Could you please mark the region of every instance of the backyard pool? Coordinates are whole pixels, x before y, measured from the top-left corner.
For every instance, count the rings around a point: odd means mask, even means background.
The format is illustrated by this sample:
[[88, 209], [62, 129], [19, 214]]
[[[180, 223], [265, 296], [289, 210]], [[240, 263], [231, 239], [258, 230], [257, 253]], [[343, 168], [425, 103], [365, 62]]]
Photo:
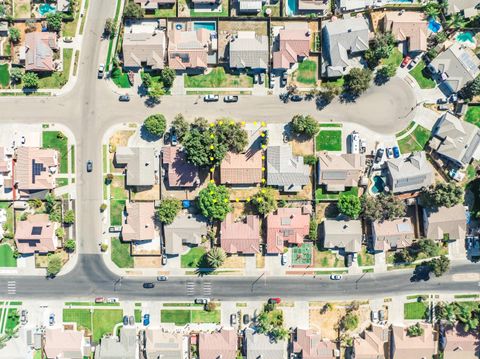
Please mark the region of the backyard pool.
[[476, 46], [476, 41], [472, 33], [470, 32], [459, 32], [455, 38], [456, 41], [469, 47], [473, 47], [474, 49]]
[[441, 28], [441, 24], [438, 22], [433, 18], [429, 18], [428, 24], [428, 28], [431, 32], [435, 33], [439, 32]]
[[383, 192], [385, 187], [385, 182], [383, 177], [378, 175], [377, 175], [373, 177], [373, 184], [371, 188], [371, 190], [373, 194], [377, 194]]
[[194, 30], [205, 29], [211, 31], [216, 31], [216, 23], [214, 22], [194, 22], [193, 25]]
[[50, 13], [55, 13], [56, 11], [56, 6], [52, 4], [50, 4], [44, 3], [39, 6], [39, 12], [41, 16], [45, 16], [43, 15]]
[[286, 15], [288, 16], [292, 16], [296, 14], [297, 12], [297, 0], [288, 0], [287, 2], [286, 11]]

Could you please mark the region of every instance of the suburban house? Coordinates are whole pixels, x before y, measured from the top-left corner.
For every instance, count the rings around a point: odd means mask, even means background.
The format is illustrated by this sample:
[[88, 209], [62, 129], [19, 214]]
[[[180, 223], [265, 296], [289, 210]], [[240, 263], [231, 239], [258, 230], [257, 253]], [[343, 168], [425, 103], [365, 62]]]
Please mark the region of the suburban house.
[[164, 225], [165, 247], [165, 252], [170, 255], [177, 255], [183, 252], [185, 247], [183, 246], [198, 246], [201, 242], [203, 237], [207, 236], [207, 224], [205, 219], [203, 216], [190, 214], [178, 214], [170, 225]]
[[323, 222], [324, 233], [323, 231], [324, 238], [323, 247], [331, 249], [341, 249], [348, 253], [356, 253], [362, 250], [361, 249], [363, 234], [362, 225], [360, 220], [351, 220], [339, 217], [336, 219], [325, 219]]
[[24, 48], [25, 58], [25, 71], [44, 72], [51, 72], [56, 70], [59, 63], [58, 61], [54, 61], [54, 51], [58, 51], [57, 34], [53, 32], [29, 32], [25, 34], [25, 44]]
[[139, 241], [152, 241], [155, 236], [155, 227], [154, 222], [155, 212], [154, 203], [151, 201], [147, 202], [127, 202], [126, 207], [124, 221], [122, 228], [122, 240], [126, 242]]
[[280, 191], [285, 192], [299, 192], [306, 185], [310, 183], [310, 166], [304, 164], [303, 157], [299, 156], [293, 155], [291, 147], [288, 145], [282, 145], [278, 146], [269, 146], [267, 149], [267, 185], [272, 186], [279, 187]]
[[[440, 345], [443, 350], [443, 359], [476, 359], [480, 358], [480, 336], [478, 332], [465, 332], [460, 324], [456, 326], [452, 326], [446, 329], [444, 338], [440, 337], [439, 339]], [[441, 344], [443, 340], [444, 345]]]
[[251, 328], [246, 328], [244, 332], [244, 339], [243, 348], [246, 359], [256, 359], [260, 358], [267, 359], [286, 359], [287, 355], [287, 342], [284, 340], [271, 341], [268, 335], [257, 333]]
[[301, 28], [286, 25], [286, 28], [279, 30], [278, 34], [275, 39], [272, 51], [273, 51], [273, 70], [289, 70], [294, 65], [302, 61], [309, 56], [310, 49], [311, 33], [306, 22]]
[[176, 29], [169, 31], [168, 40], [168, 63], [170, 68], [181, 71], [190, 70], [198, 70], [202, 71], [206, 69], [208, 65], [208, 55], [211, 42], [211, 32], [205, 29], [201, 29], [188, 31], [177, 30]]
[[288, 208], [278, 208], [276, 212], [272, 213], [267, 216], [267, 253], [272, 254], [278, 254], [283, 253], [284, 247], [287, 245], [293, 245], [300, 246], [304, 243], [304, 239], [309, 233], [310, 215], [305, 213], [305, 210], [301, 208]]
[[375, 251], [386, 251], [406, 248], [410, 246], [415, 238], [415, 234], [412, 219], [409, 217], [405, 217], [394, 220], [376, 221], [372, 223], [373, 246]]
[[59, 160], [57, 151], [53, 149], [44, 149], [33, 147], [18, 147], [15, 152], [16, 159], [14, 169], [14, 177], [15, 185], [21, 197], [39, 196], [42, 197], [51, 190], [56, 187], [56, 179], [58, 172], [58, 168]]
[[126, 186], [151, 187], [157, 183], [159, 164], [158, 156], [154, 148], [144, 147], [117, 147], [115, 154], [115, 161], [117, 165], [124, 166], [126, 167]]
[[295, 358], [310, 359], [335, 359], [340, 358], [340, 353], [335, 343], [327, 339], [323, 339], [319, 333], [314, 331], [311, 329], [303, 329], [297, 328], [292, 336], [292, 342], [291, 346], [292, 350], [292, 354], [295, 354]]
[[237, 359], [237, 349], [238, 339], [236, 331], [237, 330], [224, 328], [219, 331], [213, 332], [200, 332], [198, 336], [198, 347], [199, 359], [216, 359], [220, 358], [225, 359]]
[[480, 2], [477, 0], [448, 0], [447, 15], [452, 15], [458, 13], [463, 14], [465, 18], [470, 18], [478, 15]]
[[348, 74], [352, 68], [363, 67], [360, 61], [362, 55], [369, 47], [369, 25], [364, 17], [348, 17], [350, 18], [337, 19], [327, 22], [322, 29], [322, 51], [323, 55], [322, 70], [323, 75], [327, 77], [339, 77]]
[[365, 329], [363, 333], [358, 337], [354, 339], [354, 345], [355, 359], [384, 359], [388, 357], [388, 353], [387, 349], [389, 338], [389, 332], [388, 327], [381, 326], [376, 324], [372, 324], [370, 329]]
[[384, 20], [384, 32], [391, 32], [397, 41], [403, 43], [406, 50], [410, 53], [415, 53], [427, 51], [428, 25], [427, 19], [422, 12], [406, 11], [391, 11], [386, 13]]
[[239, 31], [236, 35], [232, 37], [229, 43], [229, 68], [241, 70], [249, 69], [255, 71], [266, 71], [269, 63], [269, 46], [268, 37], [264, 35], [258, 35], [253, 31]]
[[451, 240], [464, 239], [467, 233], [466, 214], [466, 210], [462, 204], [459, 204], [452, 207], [424, 208], [423, 211], [425, 237], [434, 240], [442, 240], [446, 239]]
[[466, 166], [474, 159], [480, 159], [480, 129], [473, 124], [461, 120], [448, 111], [439, 119], [432, 131], [433, 137], [429, 144], [432, 149], [439, 155], [452, 162], [461, 168]]
[[128, 358], [135, 359], [139, 359], [139, 347], [138, 338], [135, 326], [127, 327], [122, 326], [120, 329], [119, 339], [116, 335], [104, 336], [101, 340], [100, 345], [96, 346], [95, 355], [94, 359], [124, 359]]
[[455, 41], [449, 48], [442, 52], [432, 60], [428, 67], [432, 71], [438, 73], [444, 83], [450, 91], [455, 93], [464, 87], [466, 83], [475, 79], [480, 73], [480, 60], [471, 49]]
[[144, 68], [156, 70], [164, 68], [166, 49], [166, 39], [164, 30], [159, 30], [156, 21], [143, 22], [125, 23], [122, 48], [123, 56], [123, 64], [124, 68], [137, 71]]
[[262, 154], [261, 150], [254, 150], [250, 149], [243, 153], [228, 152], [222, 162], [220, 168], [220, 179], [222, 184], [237, 185], [247, 185], [254, 186], [260, 183], [262, 179], [262, 169], [263, 165]]
[[424, 187], [428, 187], [434, 183], [433, 167], [426, 158], [426, 153], [422, 151], [412, 153], [407, 156], [393, 159], [386, 161], [387, 175], [387, 183], [391, 192], [396, 193], [415, 192], [420, 190]]
[[317, 16], [325, 16], [331, 13], [330, 8], [331, 10], [331, 6], [330, 1], [326, 0], [296, 0], [298, 1], [297, 6], [297, 11], [300, 13], [306, 13], [311, 12], [317, 14], [319, 15]]
[[365, 167], [365, 156], [360, 154], [342, 154], [338, 155], [325, 152], [321, 152], [318, 156], [318, 186], [325, 186], [327, 191], [341, 192], [350, 187], [357, 187]]
[[70, 1], [68, 0], [57, 0], [56, 3], [56, 8], [57, 12], [66, 13], [70, 12]]
[[169, 8], [173, 6], [176, 3], [175, 0], [134, 0], [135, 3], [140, 5], [142, 9], [144, 9], [147, 14], [154, 13], [155, 13], [155, 10], [162, 8]]
[[431, 358], [437, 354], [437, 343], [435, 340], [435, 336], [432, 324], [421, 323], [420, 324], [424, 331], [422, 335], [414, 337], [407, 335], [407, 328], [399, 325], [392, 325], [392, 330], [390, 346], [390, 358], [399, 359], [412, 359]]
[[43, 254], [53, 252], [58, 248], [60, 244], [56, 235], [55, 232], [58, 227], [58, 224], [49, 220], [48, 214], [30, 214], [25, 221], [17, 221], [14, 237], [19, 254], [32, 254], [36, 253]]
[[264, 2], [263, 0], [237, 0], [237, 9], [238, 13], [243, 14], [256, 14], [261, 13]]
[[90, 343], [88, 339], [84, 337], [84, 331], [72, 330], [68, 330], [61, 327], [49, 327], [45, 330], [44, 343], [44, 351], [47, 359], [68, 358], [74, 359], [79, 358], [89, 357], [90, 353]]
[[[182, 149], [176, 146], [166, 146], [162, 148], [162, 162], [164, 167], [166, 167], [166, 174], [168, 186], [174, 188], [191, 188], [199, 186], [201, 182], [200, 174], [198, 167], [188, 162], [186, 152]], [[205, 175], [201, 176], [205, 178]]]
[[260, 253], [260, 221], [258, 216], [252, 215], [246, 215], [244, 219], [236, 220], [230, 212], [221, 224], [220, 235], [221, 248], [228, 254], [253, 254]]
[[143, 337], [145, 345], [145, 349], [146, 359], [166, 358], [167, 359], [182, 358], [184, 351], [183, 345], [184, 337], [183, 333], [169, 332], [159, 328], [154, 328], [147, 327], [143, 333]]

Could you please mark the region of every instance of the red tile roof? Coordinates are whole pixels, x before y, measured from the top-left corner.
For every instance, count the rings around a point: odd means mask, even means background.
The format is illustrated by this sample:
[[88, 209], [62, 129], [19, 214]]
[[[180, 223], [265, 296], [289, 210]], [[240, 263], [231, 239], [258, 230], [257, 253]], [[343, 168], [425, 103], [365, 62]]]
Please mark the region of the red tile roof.
[[26, 221], [18, 221], [15, 230], [15, 239], [18, 251], [23, 254], [43, 253], [52, 252], [56, 250], [58, 242], [57, 238], [55, 235], [56, 224], [50, 221], [47, 214], [35, 214], [28, 216]]
[[297, 354], [301, 354], [301, 359], [333, 359], [337, 358], [336, 353], [337, 348], [335, 343], [328, 340], [322, 340], [320, 334], [310, 329], [307, 330], [303, 329], [296, 329], [296, 339], [293, 343], [293, 352]]
[[199, 349], [199, 359], [233, 359], [237, 358], [237, 346], [238, 342], [237, 335], [234, 329], [223, 329], [219, 332], [210, 333], [206, 332], [201, 332], [199, 335], [198, 351]]
[[185, 151], [178, 147], [174, 146], [166, 146], [162, 148], [163, 158], [163, 164], [168, 166], [168, 183], [170, 187], [194, 187], [200, 184], [199, 171], [198, 167], [190, 163], [188, 163]]
[[284, 29], [279, 31], [279, 50], [273, 53], [273, 67], [281, 69], [289, 69], [291, 65], [297, 63], [299, 57], [308, 57], [310, 49], [310, 39], [311, 37], [307, 29]]
[[233, 215], [229, 213], [221, 225], [221, 246], [225, 252], [230, 254], [237, 253], [252, 254], [259, 253], [260, 233], [260, 222], [258, 216], [251, 215], [247, 215], [245, 221], [234, 221]]
[[261, 151], [247, 151], [247, 153], [241, 153], [239, 154], [231, 152], [227, 153], [223, 161], [222, 161], [220, 169], [221, 183], [232, 184], [257, 184], [261, 182], [262, 176], [262, 155]]
[[170, 67], [176, 70], [183, 70], [191, 68], [202, 68], [206, 69], [208, 65], [208, 47], [210, 40], [210, 31], [206, 29], [201, 29], [194, 31], [184, 31], [175, 29], [175, 30], [169, 32], [168, 59], [169, 67]]
[[303, 213], [301, 208], [279, 208], [276, 213], [270, 214], [267, 217], [267, 253], [282, 253], [284, 248], [284, 243], [294, 244], [299, 245], [303, 244], [304, 237], [308, 235], [309, 231], [310, 216]]

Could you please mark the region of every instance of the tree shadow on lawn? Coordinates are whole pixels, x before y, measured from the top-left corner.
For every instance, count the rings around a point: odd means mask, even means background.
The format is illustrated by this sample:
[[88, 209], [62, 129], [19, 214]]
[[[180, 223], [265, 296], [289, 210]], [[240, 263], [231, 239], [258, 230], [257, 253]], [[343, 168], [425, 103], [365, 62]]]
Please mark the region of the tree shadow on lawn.
[[149, 142], [153, 142], [157, 141], [162, 137], [160, 136], [155, 135], [151, 134], [142, 124], [142, 126], [140, 130], [140, 137], [145, 141]]

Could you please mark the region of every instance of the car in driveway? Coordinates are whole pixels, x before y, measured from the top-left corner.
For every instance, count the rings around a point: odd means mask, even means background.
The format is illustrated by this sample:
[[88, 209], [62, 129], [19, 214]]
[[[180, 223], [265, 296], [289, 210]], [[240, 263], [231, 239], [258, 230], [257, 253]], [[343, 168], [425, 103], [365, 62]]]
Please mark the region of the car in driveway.
[[143, 288], [146, 289], [151, 289], [155, 287], [154, 283], [150, 282], [145, 282], [147, 283], [143, 283]]
[[273, 73], [270, 74], [269, 86], [270, 88], [274, 88], [275, 87], [276, 75]]
[[53, 313], [51, 313], [49, 317], [49, 325], [52, 326], [55, 324], [55, 314]]
[[243, 324], [246, 325], [250, 322], [250, 318], [248, 314], [244, 314], [243, 317]]
[[378, 322], [378, 312], [373, 310], [371, 312], [371, 321], [375, 323]]
[[281, 87], [285, 87], [287, 83], [287, 76], [286, 72], [283, 72], [280, 78], [280, 85]]
[[178, 143], [178, 138], [176, 132], [174, 128], [172, 128], [172, 130], [170, 132], [170, 143], [172, 146], [176, 146]]
[[237, 324], [237, 314], [234, 313], [230, 315], [230, 322], [232, 326]]
[[449, 101], [448, 100], [444, 98], [441, 98], [437, 99], [436, 103], [439, 104], [445, 104]]
[[211, 300], [208, 298], [195, 298], [194, 303], [197, 304], [209, 304], [207, 303]]
[[437, 108], [439, 111], [448, 111], [449, 109], [449, 105], [445, 104], [441, 104], [443, 105], [438, 105]]
[[26, 310], [22, 310], [21, 313], [21, 322], [22, 324], [26, 324], [28, 322], [27, 317], [28, 311]]
[[120, 95], [119, 97], [119, 101], [122, 102], [129, 102], [130, 100], [130, 96], [127, 94], [123, 94], [125, 95]]
[[169, 279], [167, 278], [169, 277], [165, 276], [161, 275], [163, 276], [157, 276], [157, 281], [166, 281]]
[[161, 258], [162, 264], [162, 265], [166, 265], [168, 261], [167, 257], [164, 253], [164, 255], [162, 255], [162, 260]]
[[281, 299], [277, 297], [272, 297], [274, 298], [269, 298], [268, 301], [269, 304], [280, 304], [281, 300]]
[[98, 79], [103, 79], [104, 76], [105, 66], [103, 63], [101, 63], [98, 68], [98, 72], [97, 75]]
[[71, 43], [73, 42], [73, 38], [69, 36], [67, 36], [63, 38], [63, 42], [66, 43]]
[[281, 256], [281, 264], [282, 266], [286, 265], [287, 261], [286, 257], [283, 253]]
[[392, 148], [388, 147], [390, 148], [387, 148], [386, 152], [387, 158], [393, 158], [393, 152]]
[[300, 95], [295, 95], [291, 96], [290, 100], [294, 102], [299, 102], [303, 100], [303, 97]]
[[340, 280], [342, 279], [342, 275], [338, 274], [331, 274], [329, 278], [332, 280]]
[[407, 55], [408, 56], [404, 56], [406, 57], [402, 60], [401, 65], [402, 68], [408, 65], [412, 59], [411, 58], [411, 57]]
[[385, 319], [385, 314], [384, 310], [380, 310], [379, 309], [378, 314], [379, 321], [383, 322]]
[[375, 163], [379, 163], [382, 159], [385, 151], [384, 148], [379, 148], [377, 151], [374, 161]]
[[143, 324], [144, 326], [148, 326], [150, 323], [150, 315], [148, 314], [144, 314], [143, 319]]
[[129, 316], [128, 321], [128, 323], [130, 326], [134, 326], [135, 324], [135, 320], [134, 316]]
[[126, 315], [124, 316], [123, 317], [123, 325], [126, 326], [128, 325], [128, 316]]
[[86, 166], [87, 173], [88, 172], [92, 172], [93, 170], [93, 162], [90, 160], [88, 160]]
[[204, 96], [204, 101], [207, 102], [217, 102], [219, 100], [219, 96], [217, 95], [211, 94], [209, 94]]
[[231, 103], [238, 102], [238, 96], [234, 95], [227, 95], [229, 96], [224, 96], [223, 101], [226, 103]]
[[399, 148], [400, 147], [394, 146], [392, 150], [393, 150], [393, 151], [394, 158], [398, 158], [400, 157], [400, 153]]

